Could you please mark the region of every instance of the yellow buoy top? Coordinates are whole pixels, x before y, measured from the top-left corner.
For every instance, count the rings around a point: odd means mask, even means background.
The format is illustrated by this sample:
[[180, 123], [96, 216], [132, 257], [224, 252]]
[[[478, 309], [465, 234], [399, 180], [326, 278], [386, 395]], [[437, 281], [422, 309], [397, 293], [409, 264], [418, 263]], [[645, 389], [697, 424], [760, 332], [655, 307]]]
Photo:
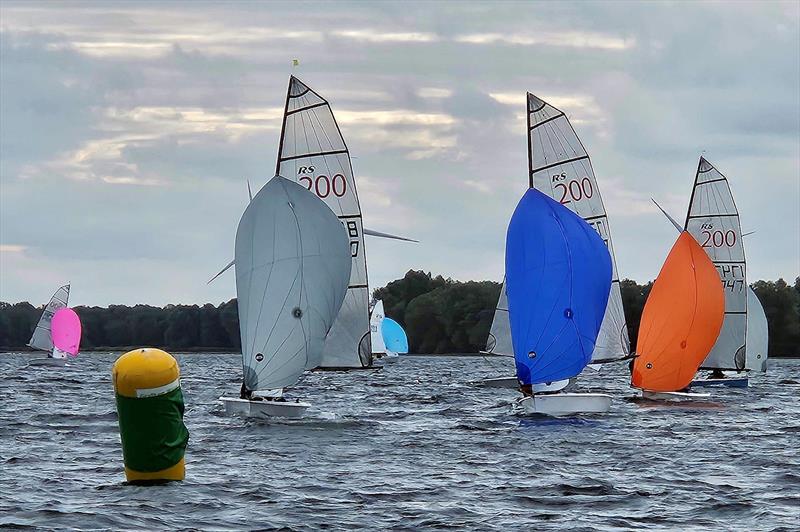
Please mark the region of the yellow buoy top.
[[127, 352], [117, 359], [112, 369], [112, 374], [115, 391], [120, 395], [133, 398], [142, 397], [144, 392], [162, 387], [169, 386], [180, 378], [180, 372], [177, 362], [174, 357], [164, 351], [154, 348], [142, 348]]

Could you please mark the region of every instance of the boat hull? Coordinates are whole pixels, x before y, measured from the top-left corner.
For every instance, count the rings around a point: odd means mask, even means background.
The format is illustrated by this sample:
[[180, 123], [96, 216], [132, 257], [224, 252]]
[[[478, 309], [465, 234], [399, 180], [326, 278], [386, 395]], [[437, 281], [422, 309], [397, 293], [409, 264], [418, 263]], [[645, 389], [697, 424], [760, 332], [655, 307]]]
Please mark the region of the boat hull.
[[66, 358], [58, 358], [49, 357], [45, 358], [38, 358], [32, 359], [28, 362], [28, 366], [43, 367], [64, 367], [68, 366]]
[[710, 398], [710, 393], [678, 392], [655, 392], [646, 390], [642, 390], [642, 395], [644, 399], [655, 401], [680, 402], [684, 401], [703, 400]]
[[494, 378], [490, 378], [477, 381], [477, 385], [489, 388], [512, 389], [516, 390], [519, 389], [519, 380], [515, 377], [498, 377]]
[[693, 380], [690, 386], [693, 388], [696, 387], [722, 387], [745, 388], [749, 386], [749, 377], [737, 377], [735, 378], [709, 379], [697, 379]]
[[399, 355], [397, 354], [387, 354], [386, 356], [381, 359], [382, 360], [383, 360], [385, 364], [393, 364], [397, 363], [399, 359]]
[[610, 410], [612, 396], [606, 394], [584, 393], [557, 393], [553, 394], [538, 394], [526, 397], [518, 402], [526, 414], [542, 414], [556, 416], [562, 416], [589, 413], [604, 413]]
[[224, 404], [227, 415], [235, 415], [247, 417], [262, 418], [300, 418], [304, 416], [305, 412], [311, 405], [311, 403], [267, 400], [260, 400], [254, 401], [233, 397], [221, 397], [220, 400]]

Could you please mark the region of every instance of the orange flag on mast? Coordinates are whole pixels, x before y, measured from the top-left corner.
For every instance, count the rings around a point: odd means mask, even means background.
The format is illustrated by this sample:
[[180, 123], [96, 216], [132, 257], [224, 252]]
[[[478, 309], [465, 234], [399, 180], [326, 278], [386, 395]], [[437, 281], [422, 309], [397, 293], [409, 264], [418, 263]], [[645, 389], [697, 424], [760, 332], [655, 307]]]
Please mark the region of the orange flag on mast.
[[724, 319], [724, 294], [719, 274], [706, 253], [689, 233], [684, 231], [673, 246], [650, 292], [642, 314], [637, 343], [638, 356], [635, 360], [632, 373], [632, 385], [647, 390], [659, 392], [679, 391], [688, 386], [716, 341]]

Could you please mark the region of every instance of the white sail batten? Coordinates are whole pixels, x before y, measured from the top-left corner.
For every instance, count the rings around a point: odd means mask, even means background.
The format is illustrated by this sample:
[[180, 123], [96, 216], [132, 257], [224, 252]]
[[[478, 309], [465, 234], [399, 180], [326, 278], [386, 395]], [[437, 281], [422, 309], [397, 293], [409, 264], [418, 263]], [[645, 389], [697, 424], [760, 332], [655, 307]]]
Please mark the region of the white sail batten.
[[763, 307], [754, 291], [748, 285], [747, 292], [747, 314], [746, 337], [746, 348], [747, 368], [756, 371], [767, 372], [768, 346], [768, 322]]
[[684, 229], [691, 234], [708, 254], [719, 273], [725, 294], [725, 318], [717, 341], [701, 367], [707, 369], [748, 370], [746, 353], [747, 301], [746, 263], [739, 216], [728, 181], [713, 165], [701, 157], [699, 163]]
[[326, 340], [320, 364], [321, 368], [359, 368], [369, 366], [372, 362], [368, 303], [369, 299], [362, 218], [349, 152], [328, 102], [292, 75], [289, 83], [277, 164], [277, 174], [296, 182], [322, 199], [338, 217], [348, 236], [352, 260], [351, 277], [343, 305]]
[[28, 344], [32, 348], [48, 352], [51, 357], [54, 349], [51, 334], [51, 322], [53, 317], [57, 310], [67, 307], [69, 297], [70, 285], [66, 284], [58, 289], [45, 307]]
[[532, 94], [527, 93], [529, 158], [529, 185], [545, 193], [580, 216], [597, 231], [608, 247], [612, 263], [612, 283], [607, 307], [592, 356], [592, 361], [607, 361], [626, 357], [630, 351], [630, 343], [622, 301], [620, 284], [612, 239], [607, 216], [589, 156], [565, 114]]
[[372, 353], [382, 355], [386, 353], [386, 347], [383, 339], [382, 324], [385, 315], [384, 312], [384, 306], [382, 300], [378, 300], [373, 307], [370, 319], [370, 329]]
[[341, 307], [350, 277], [351, 261], [347, 239], [336, 216], [316, 197], [297, 184], [277, 175], [260, 190], [242, 215], [237, 231], [235, 249], [235, 268], [245, 388], [250, 391], [279, 389], [294, 384], [305, 370], [318, 366], [321, 359], [324, 341]]

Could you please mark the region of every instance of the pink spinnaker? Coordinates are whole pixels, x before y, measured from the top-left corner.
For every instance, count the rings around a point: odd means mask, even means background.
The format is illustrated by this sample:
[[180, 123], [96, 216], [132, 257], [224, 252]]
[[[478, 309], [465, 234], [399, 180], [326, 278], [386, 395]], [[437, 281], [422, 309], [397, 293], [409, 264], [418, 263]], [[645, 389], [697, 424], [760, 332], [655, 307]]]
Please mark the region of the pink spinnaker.
[[81, 324], [78, 316], [72, 308], [60, 308], [53, 316], [51, 324], [51, 334], [53, 343], [56, 348], [73, 356], [78, 356], [81, 333]]

